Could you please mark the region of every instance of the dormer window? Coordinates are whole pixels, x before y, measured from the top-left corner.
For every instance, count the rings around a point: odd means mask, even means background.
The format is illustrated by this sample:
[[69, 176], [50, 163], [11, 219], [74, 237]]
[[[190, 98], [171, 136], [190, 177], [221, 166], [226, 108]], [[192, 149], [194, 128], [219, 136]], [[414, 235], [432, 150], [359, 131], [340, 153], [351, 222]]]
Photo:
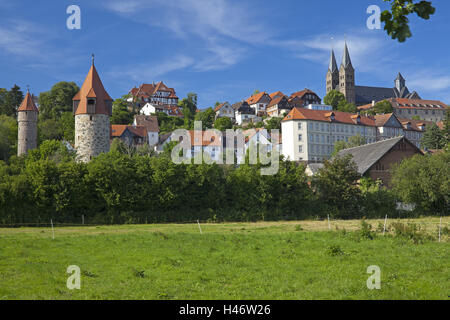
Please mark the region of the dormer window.
[[96, 99], [92, 98], [88, 98], [87, 101], [87, 113], [95, 113]]

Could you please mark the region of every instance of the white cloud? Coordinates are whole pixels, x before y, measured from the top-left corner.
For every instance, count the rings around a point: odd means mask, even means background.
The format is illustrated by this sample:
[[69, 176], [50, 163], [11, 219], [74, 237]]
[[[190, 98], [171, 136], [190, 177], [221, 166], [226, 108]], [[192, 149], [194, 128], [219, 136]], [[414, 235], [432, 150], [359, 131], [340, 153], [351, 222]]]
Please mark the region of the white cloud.
[[242, 1], [232, 3], [227, 0], [155, 0], [151, 1], [139, 0], [133, 0], [125, 3], [119, 0], [105, 1], [106, 8], [136, 22], [168, 30], [175, 36], [185, 41], [186, 46], [195, 42], [197, 49], [202, 51], [191, 56], [194, 60], [193, 69], [199, 72], [225, 69], [238, 63], [245, 58], [244, 54], [249, 46], [263, 43], [270, 37], [270, 33], [264, 25], [258, 22], [257, 16], [251, 17], [255, 10], [246, 6]]
[[192, 58], [184, 55], [179, 55], [172, 58], [159, 63], [152, 62], [151, 66], [147, 64], [142, 64], [131, 66], [123, 66], [119, 68], [116, 68], [109, 72], [108, 71], [108, 75], [115, 78], [120, 78], [128, 80], [138, 81], [148, 81], [148, 79], [157, 79], [161, 76], [171, 72], [187, 68], [187, 67], [192, 66], [194, 62]]
[[37, 33], [36, 28], [27, 23], [19, 21], [7, 21], [6, 25], [0, 25], [0, 51], [16, 55], [23, 56], [36, 56], [41, 54], [41, 50], [39, 50], [41, 46], [41, 42], [34, 37]]
[[359, 71], [367, 72], [379, 69], [380, 59], [383, 60], [382, 55], [384, 51], [386, 42], [381, 38], [355, 32], [355, 33], [345, 38], [342, 36], [333, 38], [328, 34], [321, 34], [315, 35], [305, 40], [294, 40], [280, 41], [279, 45], [289, 50], [293, 51], [296, 57], [325, 65], [328, 65], [330, 57], [330, 52], [333, 46], [337, 61], [339, 67], [343, 52], [345, 42], [347, 42], [352, 63]]

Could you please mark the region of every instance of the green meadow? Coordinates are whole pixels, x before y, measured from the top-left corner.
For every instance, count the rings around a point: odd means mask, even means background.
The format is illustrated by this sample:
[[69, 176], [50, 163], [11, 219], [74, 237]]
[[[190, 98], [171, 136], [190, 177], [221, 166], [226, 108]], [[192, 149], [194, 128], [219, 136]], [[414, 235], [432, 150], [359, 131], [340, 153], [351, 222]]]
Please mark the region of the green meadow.
[[[387, 233], [382, 234], [383, 220], [369, 220], [370, 227], [363, 228], [360, 221], [317, 221], [201, 224], [202, 234], [196, 224], [97, 226], [73, 227], [56, 226], [53, 235], [51, 228], [22, 228], [0, 229], [0, 299], [233, 299], [286, 299], [290, 300], [317, 299], [448, 299], [450, 292], [450, 243], [448, 233], [450, 218], [443, 218], [441, 242], [438, 242], [439, 217], [400, 221], [395, 228], [394, 221], [388, 221]], [[369, 290], [366, 283], [369, 276], [367, 269], [371, 264], [381, 268], [381, 290]], [[70, 275], [66, 269], [71, 265], [78, 265], [81, 271], [81, 289], [69, 290], [65, 284]]]

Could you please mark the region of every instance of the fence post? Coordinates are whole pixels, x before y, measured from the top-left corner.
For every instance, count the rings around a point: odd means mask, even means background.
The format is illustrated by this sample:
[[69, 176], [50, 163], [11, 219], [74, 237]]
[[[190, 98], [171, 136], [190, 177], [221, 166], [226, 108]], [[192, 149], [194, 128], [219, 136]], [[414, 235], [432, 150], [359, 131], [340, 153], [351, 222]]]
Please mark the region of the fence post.
[[54, 231], [52, 219], [51, 218], [51, 222], [52, 234], [52, 239], [56, 238], [54, 236]]
[[82, 215], [82, 223], [84, 226], [84, 215]]
[[329, 230], [331, 230], [330, 219], [329, 214], [327, 215], [328, 221], [328, 226]]
[[202, 230], [198, 219], [197, 221], [200, 232], [200, 234], [202, 234]]
[[387, 220], [387, 214], [385, 217], [384, 227], [383, 231], [383, 235], [385, 235], [386, 226]]
[[441, 242], [441, 232], [442, 220], [442, 216], [440, 217], [439, 232], [439, 242]]

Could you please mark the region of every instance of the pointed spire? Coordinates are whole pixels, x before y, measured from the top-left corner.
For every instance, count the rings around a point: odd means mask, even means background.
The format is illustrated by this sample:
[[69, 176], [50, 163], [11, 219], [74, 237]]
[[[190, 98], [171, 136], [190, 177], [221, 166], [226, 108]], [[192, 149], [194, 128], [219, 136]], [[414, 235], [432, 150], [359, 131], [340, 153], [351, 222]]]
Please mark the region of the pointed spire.
[[331, 53], [329, 65], [329, 71], [332, 73], [336, 71], [337, 69], [337, 65], [335, 56], [334, 51], [332, 48]]
[[401, 74], [400, 72], [399, 72], [396, 79], [395, 80], [405, 81], [405, 80]]
[[79, 101], [79, 104], [76, 110], [75, 115], [80, 114], [84, 114], [88, 113], [87, 108], [87, 98], [95, 98], [96, 102], [96, 106], [95, 111], [96, 114], [109, 114], [110, 112], [107, 102], [113, 101], [105, 89], [93, 63], [80, 90], [73, 98], [74, 101]]
[[344, 52], [343, 56], [341, 66], [344, 66], [342, 67], [347, 68], [348, 66], [352, 67], [352, 65], [348, 49], [346, 41], [345, 44]]
[[94, 66], [95, 55], [96, 54], [92, 53], [92, 66]]
[[28, 89], [25, 97], [17, 111], [19, 112], [22, 111], [33, 111], [38, 112], [38, 110], [29, 91]]

